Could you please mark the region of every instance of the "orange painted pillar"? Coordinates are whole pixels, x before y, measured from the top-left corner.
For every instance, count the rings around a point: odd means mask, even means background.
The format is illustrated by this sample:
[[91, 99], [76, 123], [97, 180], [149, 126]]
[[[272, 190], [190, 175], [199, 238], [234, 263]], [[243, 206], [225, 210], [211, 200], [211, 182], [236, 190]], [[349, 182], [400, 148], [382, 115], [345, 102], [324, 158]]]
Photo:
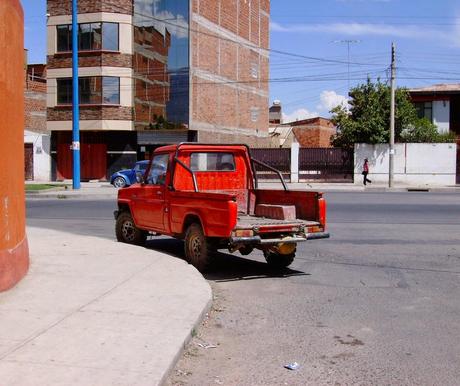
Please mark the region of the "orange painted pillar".
[[27, 272], [29, 265], [29, 255], [27, 239], [25, 231], [24, 153], [24, 67], [25, 63], [23, 45], [24, 18], [22, 9], [19, 0], [0, 0], [0, 163], [0, 292], [8, 289], [15, 285]]

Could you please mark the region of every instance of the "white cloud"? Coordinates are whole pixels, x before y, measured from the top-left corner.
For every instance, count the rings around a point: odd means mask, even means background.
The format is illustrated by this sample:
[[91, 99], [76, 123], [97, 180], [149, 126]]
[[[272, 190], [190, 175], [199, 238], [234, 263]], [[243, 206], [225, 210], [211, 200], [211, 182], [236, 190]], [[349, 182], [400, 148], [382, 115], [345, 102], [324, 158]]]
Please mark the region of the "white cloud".
[[178, 39], [188, 37], [188, 23], [184, 16], [179, 14], [175, 15], [167, 10], [159, 11], [158, 7], [161, 0], [138, 0], [135, 4], [135, 15], [138, 20], [137, 20], [136, 24], [146, 26], [153, 26], [164, 35], [166, 30]]
[[319, 116], [317, 112], [312, 112], [304, 108], [301, 108], [296, 110], [289, 114], [287, 114], [283, 113], [283, 123], [295, 122], [296, 121], [305, 119], [314, 118]]
[[339, 105], [346, 106], [348, 101], [347, 97], [344, 96], [336, 93], [335, 91], [326, 90], [320, 93], [320, 104], [317, 105], [316, 108], [321, 111], [325, 111], [329, 112], [335, 107]]
[[156, 18], [167, 21], [166, 23], [158, 22], [163, 26], [174, 36], [178, 38], [184, 38], [188, 37], [188, 23], [183, 16], [179, 14], [175, 15], [168, 11], [162, 11], [157, 14]]
[[399, 38], [422, 39], [426, 39], [444, 41], [450, 44], [460, 45], [458, 38], [460, 33], [460, 27], [457, 25], [449, 31], [445, 31], [438, 29], [425, 26], [422, 28], [418, 25], [397, 25], [382, 23], [362, 23], [352, 22], [348, 23], [310, 24], [297, 24], [285, 25], [272, 21], [270, 24], [271, 31], [285, 33], [314, 33], [316, 32], [334, 34], [342, 36], [363, 36], [367, 35], [395, 37]]

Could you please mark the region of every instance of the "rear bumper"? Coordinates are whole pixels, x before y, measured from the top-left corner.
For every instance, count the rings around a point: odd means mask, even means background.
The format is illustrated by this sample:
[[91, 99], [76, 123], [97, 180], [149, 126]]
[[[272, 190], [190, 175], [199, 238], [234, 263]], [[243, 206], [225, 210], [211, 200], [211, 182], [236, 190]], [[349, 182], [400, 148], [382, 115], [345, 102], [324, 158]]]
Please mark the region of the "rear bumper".
[[316, 233], [309, 233], [304, 237], [296, 236], [281, 238], [263, 239], [259, 236], [245, 237], [230, 237], [230, 245], [234, 246], [235, 245], [274, 245], [282, 243], [287, 244], [295, 244], [299, 242], [303, 242], [308, 240], [312, 240], [328, 238], [331, 236], [328, 232], [318, 232]]

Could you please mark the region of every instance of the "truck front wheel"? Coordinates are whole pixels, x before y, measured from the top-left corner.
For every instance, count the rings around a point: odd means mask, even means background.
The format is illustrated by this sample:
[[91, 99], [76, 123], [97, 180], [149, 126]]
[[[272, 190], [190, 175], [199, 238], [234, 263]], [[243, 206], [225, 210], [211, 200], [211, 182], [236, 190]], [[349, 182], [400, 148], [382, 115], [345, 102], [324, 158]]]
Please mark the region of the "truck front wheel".
[[208, 267], [210, 263], [211, 257], [212, 252], [206, 237], [200, 224], [194, 223], [188, 227], [186, 232], [185, 239], [185, 254], [187, 261], [197, 268], [201, 272], [205, 271]]
[[123, 212], [118, 215], [115, 228], [117, 241], [137, 245], [144, 245], [146, 241], [147, 233], [144, 231], [136, 227], [133, 218], [129, 212]]
[[293, 261], [295, 257], [295, 252], [290, 254], [285, 255], [268, 250], [264, 251], [264, 256], [266, 260], [269, 265], [275, 268], [284, 268], [289, 266]]

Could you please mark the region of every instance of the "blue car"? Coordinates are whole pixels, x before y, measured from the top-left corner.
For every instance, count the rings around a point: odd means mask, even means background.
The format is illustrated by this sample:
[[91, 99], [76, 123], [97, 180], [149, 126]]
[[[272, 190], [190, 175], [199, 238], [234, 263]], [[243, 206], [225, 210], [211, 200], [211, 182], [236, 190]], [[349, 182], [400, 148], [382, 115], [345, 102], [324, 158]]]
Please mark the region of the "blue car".
[[142, 161], [138, 161], [132, 169], [127, 169], [118, 171], [111, 175], [110, 183], [117, 188], [121, 188], [129, 186], [139, 181], [139, 176], [143, 176], [147, 168], [149, 162], [147, 159]]

